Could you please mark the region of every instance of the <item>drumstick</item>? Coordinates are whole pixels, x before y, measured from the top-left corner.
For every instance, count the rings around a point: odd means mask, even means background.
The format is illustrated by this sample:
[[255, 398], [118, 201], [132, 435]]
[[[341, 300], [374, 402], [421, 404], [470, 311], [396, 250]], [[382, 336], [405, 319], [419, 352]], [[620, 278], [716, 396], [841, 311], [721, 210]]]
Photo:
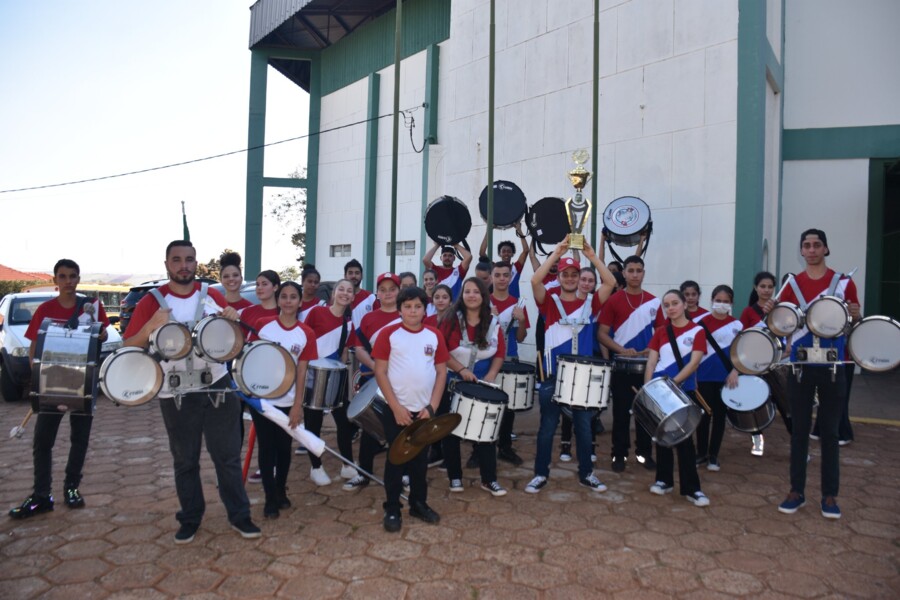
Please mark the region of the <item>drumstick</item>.
[[699, 391], [700, 390], [695, 390], [695, 395], [698, 401], [703, 409], [708, 415], [712, 415], [712, 410]]
[[777, 303], [781, 295], [786, 288], [790, 283], [793, 278], [793, 274], [789, 274], [787, 278], [782, 286], [772, 299], [773, 302]]
[[33, 409], [29, 409], [20, 425], [12, 428], [10, 432], [10, 439], [15, 438], [20, 438], [24, 435], [25, 431], [25, 427], [29, 420], [33, 414]]

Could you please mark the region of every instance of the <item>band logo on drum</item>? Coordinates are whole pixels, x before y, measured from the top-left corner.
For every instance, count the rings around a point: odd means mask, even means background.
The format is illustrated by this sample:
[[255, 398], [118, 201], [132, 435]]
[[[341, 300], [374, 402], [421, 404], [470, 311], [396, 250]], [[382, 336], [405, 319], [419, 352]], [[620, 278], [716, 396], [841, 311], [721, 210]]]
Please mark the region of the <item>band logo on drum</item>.
[[611, 219], [617, 224], [622, 227], [630, 227], [639, 219], [640, 214], [634, 206], [627, 205], [619, 208], [612, 214]]

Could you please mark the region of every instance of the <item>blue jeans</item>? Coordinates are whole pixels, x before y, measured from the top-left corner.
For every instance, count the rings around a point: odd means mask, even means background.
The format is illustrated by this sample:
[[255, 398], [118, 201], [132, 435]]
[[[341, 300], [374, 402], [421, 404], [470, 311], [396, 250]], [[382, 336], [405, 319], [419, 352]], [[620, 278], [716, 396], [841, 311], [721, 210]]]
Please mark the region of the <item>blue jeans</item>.
[[[537, 440], [537, 452], [535, 460], [534, 474], [548, 478], [554, 437], [559, 423], [561, 411], [560, 406], [551, 400], [555, 390], [555, 376], [542, 382], [539, 392], [539, 400], [541, 417]], [[584, 479], [593, 472], [593, 464], [591, 460], [591, 418], [594, 411], [584, 410], [573, 410], [573, 422], [576, 439], [576, 454], [578, 462], [578, 474], [580, 479]]]
[[[230, 522], [234, 523], [250, 517], [250, 504], [242, 481], [241, 444], [239, 421], [241, 406], [239, 399], [234, 394], [226, 393], [224, 402], [216, 408], [212, 402], [216, 393], [195, 392], [183, 395], [179, 411], [173, 398], [160, 398], [159, 401], [173, 459], [176, 490], [181, 508], [176, 517], [180, 523], [199, 525], [205, 512], [205, 502], [200, 475], [200, 455], [202, 443], [205, 437], [207, 450], [212, 460], [217, 474], [219, 495], [225, 507]], [[212, 390], [224, 388], [226, 380], [222, 379], [211, 385]]]

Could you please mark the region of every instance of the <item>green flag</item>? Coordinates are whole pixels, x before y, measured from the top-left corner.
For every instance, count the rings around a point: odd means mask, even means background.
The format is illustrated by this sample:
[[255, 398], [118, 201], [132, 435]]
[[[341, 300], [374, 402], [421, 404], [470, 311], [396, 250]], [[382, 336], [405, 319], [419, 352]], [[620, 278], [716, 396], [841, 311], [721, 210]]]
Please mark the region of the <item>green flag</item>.
[[190, 234], [186, 217], [185, 206], [184, 200], [182, 202], [183, 224], [183, 239], [190, 242]]

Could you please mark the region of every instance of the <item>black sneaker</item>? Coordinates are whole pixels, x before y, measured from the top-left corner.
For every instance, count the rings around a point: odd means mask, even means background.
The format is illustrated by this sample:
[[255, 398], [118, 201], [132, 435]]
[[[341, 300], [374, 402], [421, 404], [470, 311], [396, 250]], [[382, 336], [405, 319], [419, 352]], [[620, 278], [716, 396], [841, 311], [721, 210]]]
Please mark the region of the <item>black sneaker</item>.
[[48, 497], [33, 495], [25, 499], [21, 505], [10, 510], [8, 515], [14, 519], [22, 519], [30, 517], [40, 513], [49, 512], [54, 510], [54, 502], [52, 497]]
[[636, 455], [636, 458], [639, 463], [643, 465], [645, 469], [650, 470], [656, 470], [657, 464], [653, 458], [649, 456]]
[[515, 466], [519, 466], [523, 463], [523, 459], [510, 447], [508, 448], [499, 448], [497, 455], [498, 459], [512, 464]]
[[479, 463], [477, 455], [473, 452], [468, 459], [466, 463], [465, 468], [470, 469], [475, 469], [479, 468]]
[[706, 455], [702, 455], [697, 457], [695, 463], [698, 467], [708, 463], [710, 458]]
[[192, 542], [199, 528], [199, 524], [187, 523], [183, 523], [175, 534], [174, 538], [175, 544], [181, 545]]
[[244, 539], [253, 539], [262, 537], [260, 528], [255, 525], [249, 517], [247, 517], [237, 522], [231, 524], [232, 529], [238, 532]]
[[402, 517], [400, 511], [396, 509], [392, 510], [386, 510], [383, 519], [383, 526], [385, 531], [393, 533], [400, 531], [402, 524]]
[[626, 465], [626, 461], [625, 457], [613, 457], [612, 464], [612, 470], [617, 473], [621, 473], [625, 471]]
[[411, 503], [409, 511], [410, 516], [421, 520], [430, 524], [436, 524], [440, 522], [440, 516], [430, 507], [424, 502], [417, 502], [415, 503]]
[[64, 490], [65, 504], [71, 509], [83, 508], [85, 506], [85, 502], [78, 489], [74, 487], [69, 487]]
[[280, 517], [280, 512], [277, 500], [271, 502], [267, 501], [264, 506], [264, 510], [263, 514], [265, 519], [276, 519]]

